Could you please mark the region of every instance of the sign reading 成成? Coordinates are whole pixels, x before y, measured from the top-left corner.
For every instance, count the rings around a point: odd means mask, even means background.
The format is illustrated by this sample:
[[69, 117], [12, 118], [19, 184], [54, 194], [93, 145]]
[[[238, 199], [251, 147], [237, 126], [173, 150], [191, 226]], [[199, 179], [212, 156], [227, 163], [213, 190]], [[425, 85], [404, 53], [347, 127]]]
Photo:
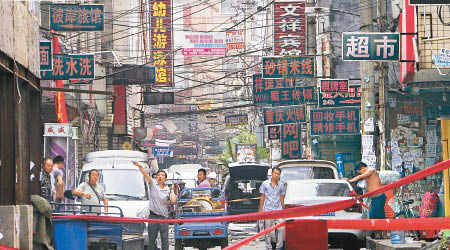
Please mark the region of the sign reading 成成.
[[305, 108], [302, 106], [281, 106], [277, 107], [265, 108], [263, 109], [264, 117], [264, 125], [284, 124], [289, 123], [305, 122], [306, 121], [305, 116]]
[[40, 49], [39, 53], [40, 57], [40, 70], [43, 71], [41, 70], [47, 71], [52, 70], [52, 43], [50, 42], [42, 42], [41, 40], [40, 45]]
[[351, 32], [349, 33], [342, 33], [342, 59], [345, 61], [399, 61], [400, 57], [400, 37], [399, 33], [355, 33]]
[[314, 57], [310, 56], [297, 56], [293, 57], [263, 57], [263, 78], [281, 78], [310, 77], [314, 77], [315, 73], [315, 64]]
[[349, 90], [349, 81], [345, 79], [320, 79], [319, 82], [320, 91], [321, 93], [326, 92], [348, 92]]
[[50, 6], [50, 28], [56, 31], [102, 31], [104, 27], [104, 18], [103, 5], [84, 5], [62, 4], [55, 4]]
[[41, 71], [41, 79], [46, 80], [56, 80], [79, 79], [91, 79], [95, 77], [94, 70], [94, 54], [79, 54], [75, 55], [59, 54], [55, 54], [53, 57], [53, 71]]
[[342, 108], [338, 109], [326, 109], [310, 110], [310, 127], [311, 135], [336, 135], [355, 134], [359, 134], [359, 108]]
[[301, 136], [301, 125], [297, 123], [293, 124], [285, 124], [281, 125], [281, 143], [282, 159], [297, 159], [301, 157], [301, 146], [300, 142]]

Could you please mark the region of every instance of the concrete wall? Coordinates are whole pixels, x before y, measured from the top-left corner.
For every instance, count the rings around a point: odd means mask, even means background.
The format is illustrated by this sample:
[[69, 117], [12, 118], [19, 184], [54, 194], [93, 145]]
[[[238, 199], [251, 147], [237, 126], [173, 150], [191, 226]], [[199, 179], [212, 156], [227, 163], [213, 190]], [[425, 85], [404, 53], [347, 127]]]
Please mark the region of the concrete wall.
[[24, 250], [32, 250], [33, 226], [33, 210], [32, 206], [26, 205], [16, 206], [0, 206], [0, 244]]
[[2, 51], [10, 57], [15, 59], [18, 63], [24, 66], [37, 76], [39, 76], [39, 28], [38, 17], [30, 12], [27, 2], [11, 1], [0, 1], [0, 23], [2, 24], [0, 30], [0, 50]]

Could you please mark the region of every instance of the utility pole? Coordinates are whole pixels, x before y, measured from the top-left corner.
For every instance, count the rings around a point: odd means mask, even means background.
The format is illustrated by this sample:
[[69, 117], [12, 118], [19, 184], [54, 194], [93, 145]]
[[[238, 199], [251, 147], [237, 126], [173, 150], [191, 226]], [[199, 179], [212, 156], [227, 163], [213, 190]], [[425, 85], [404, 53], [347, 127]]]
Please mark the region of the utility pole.
[[[378, 144], [379, 145], [380, 161], [380, 170], [386, 170], [386, 143], [389, 139], [390, 135], [389, 132], [390, 124], [389, 124], [387, 103], [388, 97], [388, 92], [386, 86], [388, 84], [386, 71], [388, 70], [385, 62], [380, 62], [378, 70], [378, 76], [379, 106], [379, 116], [380, 132]], [[386, 0], [377, 0], [378, 14], [378, 22], [379, 32], [385, 32], [385, 28], [387, 24]]]
[[[314, 15], [308, 16], [306, 17], [307, 23], [307, 55], [312, 55], [314, 56], [314, 60], [316, 60], [316, 43], [317, 45], [316, 36], [316, 21], [317, 23], [316, 17], [317, 13], [314, 12]], [[315, 158], [315, 155], [313, 155], [310, 132], [310, 130], [309, 132], [310, 126], [306, 126], [306, 146], [309, 147], [311, 153], [310, 154], [310, 158]], [[306, 7], [315, 7], [316, 5], [315, 0], [307, 0], [306, 5]], [[309, 115], [311, 107], [306, 104], [305, 105], [306, 112], [306, 117], [310, 117]], [[301, 135], [299, 138], [299, 147], [301, 147], [302, 146], [301, 141]], [[307, 153], [306, 151], [304, 157], [307, 158]], [[299, 126], [301, 126], [300, 123]], [[302, 150], [299, 151], [302, 152]]]
[[[361, 108], [362, 136], [366, 135], [370, 135], [372, 132], [366, 130], [364, 125], [370, 117], [372, 118], [372, 122], [376, 122], [375, 115], [375, 89], [374, 85], [375, 80], [374, 69], [374, 63], [370, 61], [360, 61], [360, 73], [362, 93], [361, 100]], [[360, 32], [367, 33], [373, 32], [373, 13], [372, 0], [359, 0], [360, 16]], [[362, 148], [362, 154], [364, 157], [364, 151]], [[370, 151], [374, 150], [373, 145]]]

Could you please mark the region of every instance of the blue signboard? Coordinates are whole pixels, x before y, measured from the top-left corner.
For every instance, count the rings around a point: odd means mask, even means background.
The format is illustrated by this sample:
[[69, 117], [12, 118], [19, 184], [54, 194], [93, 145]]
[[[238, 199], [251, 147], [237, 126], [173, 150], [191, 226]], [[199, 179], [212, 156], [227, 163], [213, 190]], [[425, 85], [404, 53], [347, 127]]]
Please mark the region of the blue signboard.
[[295, 124], [285, 124], [281, 125], [281, 143], [282, 159], [297, 159], [301, 158], [301, 125], [297, 123], [293, 123]]
[[154, 147], [153, 149], [153, 153], [154, 157], [173, 157], [173, 148], [171, 147]]
[[343, 157], [343, 153], [335, 153], [336, 164], [338, 172], [340, 178], [344, 178], [345, 176], [344, 161]]
[[82, 5], [60, 4], [50, 5], [50, 29], [57, 31], [103, 31], [104, 25], [104, 18], [103, 5]]
[[319, 93], [319, 106], [322, 107], [333, 107], [356, 106], [360, 106], [361, 104], [361, 90], [360, 85], [350, 85], [349, 87], [349, 91], [347, 92], [323, 92]]
[[337, 109], [328, 109], [310, 110], [310, 127], [311, 135], [338, 135], [359, 134], [359, 108], [341, 108]]
[[44, 71], [52, 70], [52, 43], [50, 42], [40, 42], [40, 52], [39, 50], [40, 58], [40, 70], [46, 70]]
[[343, 61], [399, 61], [400, 57], [400, 37], [399, 33], [355, 33], [351, 32], [349, 33], [342, 33], [342, 57]]
[[269, 125], [282, 124], [291, 123], [306, 122], [305, 115], [305, 108], [302, 106], [278, 106], [280, 107], [265, 108], [263, 109], [264, 117], [264, 125]]
[[263, 57], [263, 78], [281, 78], [310, 77], [315, 77], [315, 64], [314, 57], [310, 56], [296, 56], [294, 57]]
[[68, 55], [58, 54], [53, 56], [53, 71], [41, 71], [41, 79], [46, 80], [56, 80], [79, 79], [93, 79], [95, 76], [94, 69], [95, 63], [93, 54], [76, 55]]

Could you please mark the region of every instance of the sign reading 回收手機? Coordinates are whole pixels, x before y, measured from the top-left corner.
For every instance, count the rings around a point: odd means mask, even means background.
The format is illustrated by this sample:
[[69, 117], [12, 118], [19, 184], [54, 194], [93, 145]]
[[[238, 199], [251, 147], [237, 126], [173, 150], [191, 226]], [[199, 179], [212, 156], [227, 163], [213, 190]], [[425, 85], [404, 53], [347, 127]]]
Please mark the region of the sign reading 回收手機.
[[263, 78], [267, 79], [286, 78], [315, 77], [315, 64], [314, 57], [310, 56], [302, 56], [284, 57], [277, 56], [273, 57], [263, 57]]
[[336, 109], [324, 109], [310, 110], [310, 126], [311, 135], [340, 135], [359, 134], [359, 108], [340, 108]]
[[50, 28], [56, 31], [102, 31], [104, 28], [104, 18], [103, 5], [86, 5], [64, 4], [54, 4], [50, 6]]
[[359, 33], [353, 32], [347, 33], [343, 32], [342, 35], [342, 61], [399, 61], [400, 57], [400, 37], [399, 33]]
[[75, 55], [61, 54], [57, 54], [53, 56], [53, 70], [45, 71], [41, 71], [41, 79], [46, 80], [56, 80], [79, 79], [92, 79], [95, 77], [94, 68], [94, 54], [79, 54]]

